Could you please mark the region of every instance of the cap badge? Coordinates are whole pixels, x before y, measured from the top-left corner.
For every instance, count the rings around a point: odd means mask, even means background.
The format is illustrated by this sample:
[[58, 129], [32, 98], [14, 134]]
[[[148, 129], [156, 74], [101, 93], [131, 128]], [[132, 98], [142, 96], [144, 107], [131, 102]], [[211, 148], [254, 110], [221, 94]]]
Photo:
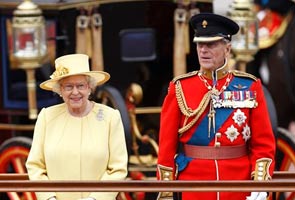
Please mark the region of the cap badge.
[[207, 28], [206, 27], [208, 24], [209, 23], [205, 20], [203, 20], [202, 24], [203, 28]]

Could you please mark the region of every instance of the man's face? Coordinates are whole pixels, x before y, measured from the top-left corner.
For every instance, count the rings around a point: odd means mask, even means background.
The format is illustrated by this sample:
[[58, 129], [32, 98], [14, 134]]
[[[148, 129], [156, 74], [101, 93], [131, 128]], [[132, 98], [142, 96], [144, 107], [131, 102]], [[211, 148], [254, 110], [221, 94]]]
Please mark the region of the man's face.
[[199, 42], [198, 41], [196, 49], [197, 48], [198, 57], [201, 68], [202, 69], [214, 71], [223, 65], [225, 60], [229, 55], [231, 47], [231, 44], [223, 40], [217, 40], [219, 41], [207, 42]]

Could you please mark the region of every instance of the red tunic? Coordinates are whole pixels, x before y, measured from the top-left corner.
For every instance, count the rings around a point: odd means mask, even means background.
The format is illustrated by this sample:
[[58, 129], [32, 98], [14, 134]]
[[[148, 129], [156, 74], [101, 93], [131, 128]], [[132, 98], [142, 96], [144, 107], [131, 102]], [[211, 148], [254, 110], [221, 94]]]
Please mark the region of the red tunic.
[[[269, 172], [271, 177], [274, 169], [275, 141], [271, 125], [261, 83], [259, 79], [256, 80], [246, 76], [237, 76], [233, 74], [229, 83], [226, 83], [227, 76], [217, 81], [217, 89], [221, 90], [222, 86], [227, 86], [222, 98], [228, 100], [239, 94], [242, 94], [234, 100], [241, 104], [249, 97], [243, 97], [244, 94], [251, 94], [256, 96], [257, 107], [253, 108], [245, 106], [239, 106], [234, 108], [221, 106], [220, 108], [215, 108], [216, 114], [215, 121], [215, 133], [212, 130], [208, 137], [208, 120], [209, 104], [193, 126], [180, 135], [178, 130], [185, 124], [185, 116], [181, 111], [176, 95], [175, 82], [170, 82], [168, 93], [162, 107], [160, 126], [159, 144], [158, 167], [162, 166], [173, 169], [173, 173], [178, 175], [173, 179], [184, 180], [251, 180], [251, 173], [255, 170], [256, 160], [263, 158], [267, 158], [272, 160]], [[178, 152], [179, 145], [187, 144], [199, 146], [214, 146], [217, 140], [221, 147], [226, 146], [230, 146], [247, 145], [248, 151], [248, 155], [236, 158], [228, 159], [201, 159], [189, 157], [182, 153]], [[207, 80], [211, 86], [213, 81], [207, 79], [202, 80], [196, 73], [193, 75], [179, 79], [186, 105], [193, 110], [197, 109], [204, 96], [209, 90], [203, 80]], [[202, 199], [211, 200], [222, 200], [234, 199], [237, 200], [245, 200], [249, 192], [245, 193], [239, 192], [182, 192], [182, 200]], [[217, 133], [221, 133], [221, 137], [216, 140], [214, 134]], [[232, 97], [223, 97], [230, 93]], [[158, 179], [162, 179], [161, 178], [158, 170]], [[187, 123], [192, 120], [190, 116]], [[178, 153], [177, 161], [174, 159]], [[175, 171], [178, 165], [178, 172]]]

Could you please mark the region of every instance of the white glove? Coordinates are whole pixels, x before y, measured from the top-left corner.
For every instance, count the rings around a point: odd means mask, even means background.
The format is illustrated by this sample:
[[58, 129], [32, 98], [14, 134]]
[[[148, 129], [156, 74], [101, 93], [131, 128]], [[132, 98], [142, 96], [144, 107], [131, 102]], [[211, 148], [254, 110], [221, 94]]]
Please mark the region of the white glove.
[[83, 198], [77, 200], [97, 200], [95, 198], [91, 197], [86, 197], [88, 198]]
[[246, 199], [247, 200], [266, 200], [267, 198], [267, 193], [265, 192], [251, 192], [251, 196], [247, 196]]

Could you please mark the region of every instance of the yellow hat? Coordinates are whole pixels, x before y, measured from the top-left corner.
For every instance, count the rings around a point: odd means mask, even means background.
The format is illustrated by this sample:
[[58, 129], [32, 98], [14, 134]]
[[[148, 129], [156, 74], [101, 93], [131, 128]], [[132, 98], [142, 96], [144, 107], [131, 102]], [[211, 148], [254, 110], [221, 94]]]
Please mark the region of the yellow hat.
[[55, 70], [51, 76], [50, 75], [50, 79], [40, 84], [40, 87], [45, 90], [51, 90], [58, 81], [64, 78], [75, 75], [87, 75], [96, 79], [97, 85], [101, 85], [110, 79], [110, 75], [108, 73], [101, 71], [90, 71], [89, 62], [89, 58], [87, 55], [83, 54], [71, 54], [69, 55], [61, 56], [55, 60]]

